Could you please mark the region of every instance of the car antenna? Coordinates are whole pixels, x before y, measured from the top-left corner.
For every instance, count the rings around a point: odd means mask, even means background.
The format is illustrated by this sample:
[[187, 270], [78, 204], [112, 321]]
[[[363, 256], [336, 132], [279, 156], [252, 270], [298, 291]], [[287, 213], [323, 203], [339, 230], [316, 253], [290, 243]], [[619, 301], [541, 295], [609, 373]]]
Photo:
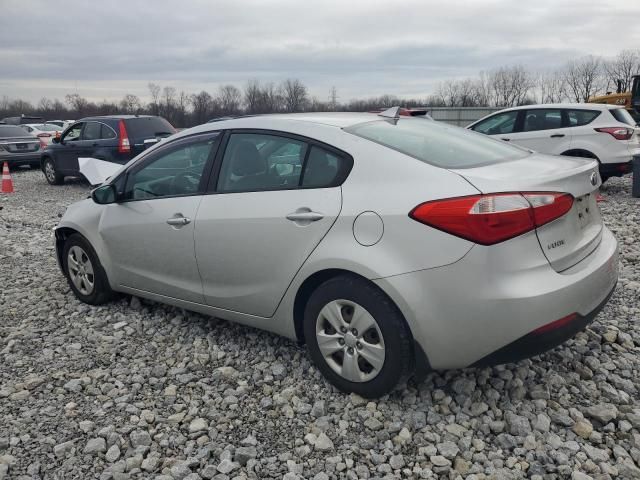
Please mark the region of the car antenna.
[[401, 107], [397, 106], [386, 109], [378, 114], [379, 116], [387, 118], [394, 120], [394, 126], [396, 123], [400, 116], [400, 111]]

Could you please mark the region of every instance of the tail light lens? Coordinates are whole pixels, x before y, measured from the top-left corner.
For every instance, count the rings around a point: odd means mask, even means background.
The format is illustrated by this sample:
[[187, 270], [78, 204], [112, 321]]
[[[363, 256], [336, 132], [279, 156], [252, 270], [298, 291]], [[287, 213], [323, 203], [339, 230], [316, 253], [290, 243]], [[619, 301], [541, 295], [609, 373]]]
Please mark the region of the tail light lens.
[[119, 134], [118, 153], [127, 153], [131, 151], [131, 147], [125, 125], [124, 120], [119, 120]]
[[603, 133], [607, 133], [614, 137], [615, 139], [620, 140], [628, 140], [633, 136], [634, 130], [630, 128], [618, 127], [604, 127], [602, 128], [595, 128], [595, 132], [596, 131]]
[[563, 216], [570, 210], [573, 204], [573, 196], [565, 193], [549, 192], [520, 192], [470, 196], [426, 202], [413, 209], [409, 215], [414, 220], [435, 228], [482, 245], [492, 245], [523, 234]]
[[36, 137], [41, 138], [47, 138], [51, 137], [51, 134], [47, 133], [41, 133], [36, 135], [38, 136]]

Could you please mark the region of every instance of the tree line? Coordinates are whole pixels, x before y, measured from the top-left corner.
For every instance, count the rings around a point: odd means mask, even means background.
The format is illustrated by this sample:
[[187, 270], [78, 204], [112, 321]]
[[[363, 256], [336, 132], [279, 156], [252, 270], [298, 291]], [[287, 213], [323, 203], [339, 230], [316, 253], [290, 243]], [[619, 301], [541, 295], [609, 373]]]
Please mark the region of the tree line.
[[187, 93], [172, 86], [162, 86], [156, 83], [148, 83], [150, 101], [146, 102], [136, 95], [127, 94], [119, 101], [91, 102], [77, 93], [65, 95], [64, 100], [43, 98], [36, 104], [20, 99], [0, 98], [0, 118], [23, 114], [37, 115], [49, 119], [76, 119], [93, 115], [126, 114], [144, 114], [161, 115], [177, 127], [187, 127], [204, 123], [212, 118], [245, 114], [316, 111], [365, 111], [398, 105], [409, 108], [421, 106], [434, 107], [506, 107], [535, 103], [584, 102], [591, 96], [615, 90], [619, 79], [624, 92], [629, 90], [632, 76], [640, 73], [640, 50], [622, 50], [616, 57], [608, 59], [590, 55], [570, 61], [561, 68], [553, 71], [537, 72], [520, 65], [505, 66], [484, 72], [473, 78], [452, 79], [441, 82], [434, 93], [424, 98], [400, 98], [394, 94], [340, 102], [336, 87], [332, 87], [326, 99], [321, 99], [310, 94], [305, 84], [300, 79], [286, 79], [279, 83], [250, 80], [241, 88], [231, 84], [223, 85], [214, 92]]

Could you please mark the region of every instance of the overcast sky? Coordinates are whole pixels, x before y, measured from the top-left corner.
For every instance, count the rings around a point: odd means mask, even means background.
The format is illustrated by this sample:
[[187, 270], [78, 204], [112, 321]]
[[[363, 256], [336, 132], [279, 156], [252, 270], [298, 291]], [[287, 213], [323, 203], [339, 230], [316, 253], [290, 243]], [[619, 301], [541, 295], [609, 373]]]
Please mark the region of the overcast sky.
[[553, 69], [570, 59], [587, 54], [613, 56], [622, 49], [640, 47], [640, 0], [406, 0], [324, 0], [239, 0], [227, 2], [208, 0], [111, 0], [87, 1], [79, 0], [0, 0], [0, 95], [36, 101], [43, 96], [63, 98], [66, 93], [78, 93], [92, 100], [117, 99], [130, 92], [147, 100], [149, 81], [192, 93], [204, 89], [213, 93], [220, 84], [231, 83], [241, 87], [250, 79], [278, 82], [285, 78], [300, 78], [318, 98], [325, 100], [335, 84], [340, 101], [388, 93], [403, 96], [423, 97], [433, 92], [442, 79], [475, 75], [480, 71], [507, 64], [521, 64], [536, 69]]

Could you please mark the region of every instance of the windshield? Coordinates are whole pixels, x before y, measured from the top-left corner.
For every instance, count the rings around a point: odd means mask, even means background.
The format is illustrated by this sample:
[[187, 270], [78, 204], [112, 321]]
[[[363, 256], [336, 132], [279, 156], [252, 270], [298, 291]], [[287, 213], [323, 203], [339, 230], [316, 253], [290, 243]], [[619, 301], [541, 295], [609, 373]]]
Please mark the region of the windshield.
[[24, 137], [29, 136], [26, 131], [22, 128], [17, 126], [8, 126], [0, 125], [0, 138], [19, 137]]
[[469, 168], [523, 158], [531, 153], [526, 150], [513, 146], [504, 144], [487, 136], [464, 129], [446, 124], [414, 118], [398, 119], [396, 124], [392, 121], [382, 120], [358, 124], [345, 129], [345, 131], [372, 141], [413, 157], [424, 162], [443, 168]]

